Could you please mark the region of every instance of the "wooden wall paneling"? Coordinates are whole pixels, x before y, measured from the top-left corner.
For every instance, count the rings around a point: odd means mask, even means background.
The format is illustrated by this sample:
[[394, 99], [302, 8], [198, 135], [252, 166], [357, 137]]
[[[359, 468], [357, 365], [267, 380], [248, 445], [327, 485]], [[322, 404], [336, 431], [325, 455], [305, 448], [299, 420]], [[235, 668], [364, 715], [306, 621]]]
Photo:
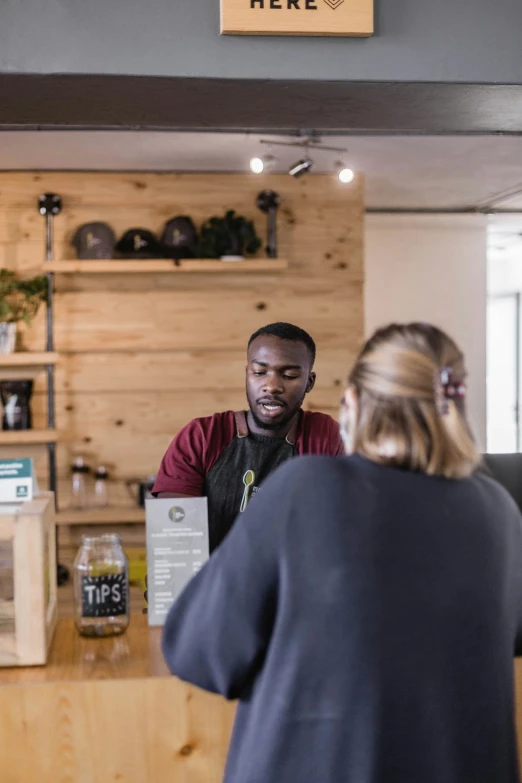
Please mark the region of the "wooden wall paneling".
[[[210, 216], [228, 207], [245, 209], [259, 191], [268, 187], [293, 194], [293, 202], [288, 199], [282, 204], [282, 210], [294, 216], [295, 198], [301, 196], [306, 200], [312, 194], [321, 215], [325, 210], [325, 205], [331, 202], [336, 209], [342, 209], [342, 204], [349, 204], [353, 210], [359, 209], [363, 182], [360, 176], [356, 185], [344, 186], [332, 175], [309, 175], [298, 180], [289, 178], [286, 174], [266, 174], [254, 177], [249, 174], [212, 174], [205, 173], [185, 174], [134, 172], [5, 172], [1, 174], [0, 210], [25, 214], [21, 227], [33, 238], [33, 232], [38, 230], [38, 214], [35, 201], [42, 192], [50, 191], [62, 194], [67, 214], [73, 216], [75, 226], [86, 215], [90, 220], [95, 213], [99, 218], [101, 212], [116, 216], [126, 209], [131, 215], [133, 210], [143, 218], [147, 214], [159, 222], [185, 210], [199, 218]], [[8, 218], [1, 223], [9, 222], [12, 227], [13, 221]]]
[[[362, 315], [362, 289], [360, 284], [350, 284], [330, 289], [324, 285], [298, 282], [288, 286], [283, 283], [270, 289], [237, 295], [235, 291], [221, 291], [213, 296], [205, 288], [187, 295], [184, 290], [170, 291], [136, 292], [106, 291], [94, 296], [91, 292], [63, 293], [56, 302], [56, 350], [70, 352], [125, 350], [129, 351], [188, 350], [243, 348], [249, 335], [266, 322], [285, 319], [299, 324], [311, 332], [319, 345], [342, 348], [353, 340], [353, 333], [359, 338]], [[26, 332], [25, 345], [36, 351], [42, 342], [41, 322]]]
[[[41, 192], [58, 192], [65, 207], [55, 222], [55, 259], [74, 258], [70, 241], [79, 223], [106, 219], [119, 235], [128, 228], [139, 227], [160, 231], [165, 221], [176, 214], [190, 214], [196, 223], [232, 207], [254, 220], [262, 238], [266, 233], [266, 217], [254, 206], [258, 191], [270, 187], [282, 196], [278, 235], [280, 256], [289, 259], [289, 269], [282, 274], [176, 275], [56, 276], [56, 347], [63, 353], [56, 373], [59, 489], [63, 501], [69, 495], [71, 457], [82, 452], [92, 462], [106, 462], [119, 480], [155, 472], [164, 450], [174, 433], [192, 417], [244, 405], [244, 368], [246, 343], [250, 333], [266, 322], [288, 319], [309, 330], [318, 344], [318, 387], [305, 403], [311, 409], [321, 409], [336, 415], [342, 382], [363, 334], [363, 180], [343, 188], [334, 176], [310, 175], [297, 181], [285, 175], [210, 175], [80, 172], [0, 173], [0, 265], [31, 272], [43, 264], [44, 223], [35, 206]], [[25, 347], [42, 351], [45, 337], [43, 311], [23, 336]], [[35, 378], [34, 413], [35, 427], [45, 424], [45, 377]], [[41, 484], [46, 485], [46, 456], [44, 447], [27, 447], [27, 454], [34, 457]], [[133, 503], [122, 482], [109, 487], [115, 503]], [[0, 449], [0, 455], [14, 456], [11, 449]]]
[[[245, 380], [246, 349], [243, 345], [241, 349], [225, 350], [205, 350], [190, 352], [126, 352], [69, 354], [63, 355], [56, 371], [56, 387], [58, 394], [71, 394], [109, 392], [135, 392], [152, 390], [159, 391], [182, 391], [194, 388], [201, 390], [226, 389], [244, 390]], [[354, 354], [345, 348], [320, 350], [315, 367], [317, 374], [316, 389], [327, 389], [340, 384], [346, 376]]]
[[42, 257], [44, 223], [36, 208], [36, 199], [43, 190], [63, 194], [64, 210], [55, 222], [56, 260], [72, 257], [70, 241], [79, 223], [103, 219], [109, 221], [118, 235], [129, 227], [145, 227], [159, 232], [165, 221], [176, 214], [190, 213], [198, 224], [211, 215], [233, 208], [248, 214], [264, 237], [266, 229], [266, 218], [255, 206], [255, 195], [264, 188], [272, 188], [292, 196], [284, 199], [279, 216], [279, 249], [281, 257], [291, 257], [295, 268], [315, 268], [320, 273], [325, 262], [332, 269], [342, 263], [342, 268], [362, 272], [361, 263], [362, 233], [359, 225], [363, 216], [362, 180], [346, 189], [334, 176], [311, 175], [300, 180], [292, 180], [286, 175], [269, 175], [254, 178], [248, 175], [205, 175], [70, 173], [23, 174], [5, 172], [1, 176], [0, 210], [5, 213], [0, 223], [0, 262], [28, 267]]

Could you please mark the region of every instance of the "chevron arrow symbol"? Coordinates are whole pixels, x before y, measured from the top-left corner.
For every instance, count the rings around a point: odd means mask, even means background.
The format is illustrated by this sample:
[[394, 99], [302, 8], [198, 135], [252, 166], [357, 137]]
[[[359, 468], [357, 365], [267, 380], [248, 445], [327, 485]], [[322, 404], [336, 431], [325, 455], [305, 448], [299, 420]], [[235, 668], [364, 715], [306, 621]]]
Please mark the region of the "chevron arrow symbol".
[[344, 1], [345, 0], [324, 0], [324, 1], [332, 10], [336, 10]]

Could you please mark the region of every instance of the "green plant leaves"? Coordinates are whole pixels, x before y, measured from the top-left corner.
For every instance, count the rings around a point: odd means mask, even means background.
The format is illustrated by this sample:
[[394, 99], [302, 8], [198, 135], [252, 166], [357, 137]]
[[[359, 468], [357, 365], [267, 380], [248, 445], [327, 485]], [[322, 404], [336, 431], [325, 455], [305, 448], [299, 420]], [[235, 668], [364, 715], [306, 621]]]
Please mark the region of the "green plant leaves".
[[1, 267], [0, 272], [0, 322], [14, 322], [23, 321], [29, 325], [39, 309], [41, 303], [47, 301], [48, 294], [47, 279], [45, 275], [41, 275], [28, 279], [21, 279], [11, 270]]
[[223, 217], [212, 217], [204, 223], [201, 229], [199, 238], [193, 250], [195, 257], [204, 258], [218, 258], [228, 255], [251, 255], [257, 252], [261, 246], [261, 241], [257, 235], [253, 222], [239, 215], [233, 210], [228, 210]]

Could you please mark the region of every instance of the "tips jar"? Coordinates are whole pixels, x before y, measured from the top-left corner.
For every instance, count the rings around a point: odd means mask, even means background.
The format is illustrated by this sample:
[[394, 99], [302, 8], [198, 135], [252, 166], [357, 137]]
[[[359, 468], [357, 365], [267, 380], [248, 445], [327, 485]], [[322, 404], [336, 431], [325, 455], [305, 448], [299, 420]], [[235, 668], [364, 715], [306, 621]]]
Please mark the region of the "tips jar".
[[128, 561], [117, 535], [104, 535], [97, 537], [84, 537], [74, 565], [75, 621], [78, 632], [83, 636], [102, 637], [123, 634], [128, 626], [130, 617], [129, 601]]

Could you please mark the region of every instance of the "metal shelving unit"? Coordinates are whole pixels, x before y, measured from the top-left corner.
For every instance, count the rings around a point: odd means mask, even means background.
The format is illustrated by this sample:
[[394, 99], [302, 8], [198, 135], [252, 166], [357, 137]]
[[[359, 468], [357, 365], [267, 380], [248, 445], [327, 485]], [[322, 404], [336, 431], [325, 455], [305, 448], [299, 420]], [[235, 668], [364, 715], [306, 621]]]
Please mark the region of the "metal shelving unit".
[[[46, 225], [46, 244], [45, 255], [46, 263], [53, 263], [53, 219], [62, 211], [62, 202], [61, 197], [55, 194], [42, 194], [38, 201], [38, 208], [41, 215], [45, 217]], [[54, 339], [53, 326], [54, 312], [53, 308], [54, 300], [54, 275], [52, 271], [47, 271], [47, 295], [46, 322], [46, 352], [54, 355]], [[55, 367], [54, 362], [50, 362], [45, 365], [47, 378], [47, 426], [50, 431], [55, 432]], [[54, 493], [55, 511], [58, 511], [58, 497], [56, 451], [56, 440], [54, 437], [46, 442], [48, 454], [49, 478], [49, 488]], [[69, 570], [58, 561], [58, 527], [56, 533], [57, 563], [57, 576], [58, 584], [61, 585], [68, 581]]]

